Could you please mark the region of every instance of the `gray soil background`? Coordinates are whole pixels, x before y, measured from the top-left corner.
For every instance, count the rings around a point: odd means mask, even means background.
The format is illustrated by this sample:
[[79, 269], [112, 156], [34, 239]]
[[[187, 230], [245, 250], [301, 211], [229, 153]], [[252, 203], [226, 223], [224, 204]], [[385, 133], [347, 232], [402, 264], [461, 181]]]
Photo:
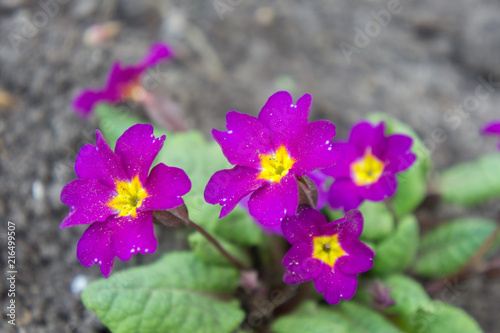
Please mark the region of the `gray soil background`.
[[[392, 7], [397, 0], [277, 1], [233, 0], [143, 1], [49, 0], [0, 0], [0, 89], [11, 94], [17, 102], [12, 106], [0, 108], [0, 217], [0, 261], [2, 269], [0, 284], [2, 312], [0, 332], [15, 332], [5, 316], [7, 301], [7, 220], [16, 225], [16, 327], [18, 332], [106, 332], [97, 318], [82, 306], [78, 292], [73, 294], [70, 287], [76, 276], [91, 281], [101, 276], [97, 267], [83, 268], [76, 259], [76, 244], [85, 227], [60, 230], [59, 224], [69, 210], [58, 200], [62, 187], [75, 177], [72, 167], [79, 148], [86, 143], [93, 143], [97, 121], [95, 116], [82, 121], [71, 109], [71, 99], [84, 87], [102, 85], [114, 60], [132, 63], [141, 58], [152, 42], [163, 40], [175, 46], [179, 57], [160, 68], [160, 89], [181, 105], [183, 115], [190, 127], [202, 130], [208, 137], [211, 127], [223, 129], [225, 112], [235, 110], [256, 115], [269, 96], [277, 90], [288, 89], [296, 99], [308, 91], [314, 98], [310, 120], [329, 119], [337, 125], [337, 137], [345, 138], [352, 124], [372, 110], [384, 111], [410, 124], [427, 141], [437, 170], [496, 151], [496, 140], [479, 136], [480, 126], [493, 119], [500, 119], [500, 80], [500, 2], [492, 0], [400, 0], [398, 7]], [[475, 318], [486, 332], [500, 332], [500, 280], [483, 275], [468, 277], [439, 294], [437, 298], [463, 308]], [[117, 20], [123, 26], [117, 37], [101, 46], [89, 47], [82, 42], [83, 31], [91, 24]], [[152, 261], [162, 252], [187, 245], [183, 232], [171, 233], [158, 230], [160, 248], [155, 255], [137, 256], [125, 264], [116, 260], [114, 270]], [[475, 210], [482, 217], [495, 217], [495, 204]], [[458, 209], [446, 208], [454, 213], [466, 214]], [[381, 10], [391, 14], [381, 18]], [[484, 80], [493, 82], [485, 89]]]

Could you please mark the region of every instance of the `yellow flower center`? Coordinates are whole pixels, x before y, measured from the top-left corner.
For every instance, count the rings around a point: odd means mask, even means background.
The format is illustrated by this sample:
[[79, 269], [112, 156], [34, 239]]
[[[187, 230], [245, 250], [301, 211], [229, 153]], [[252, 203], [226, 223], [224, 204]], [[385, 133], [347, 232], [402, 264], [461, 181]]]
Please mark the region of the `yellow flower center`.
[[384, 164], [378, 158], [373, 155], [371, 151], [371, 147], [368, 147], [365, 152], [364, 156], [360, 158], [351, 164], [351, 173], [354, 183], [359, 186], [369, 185], [374, 183], [378, 181], [382, 174], [384, 169]]
[[116, 191], [117, 195], [108, 202], [108, 205], [119, 212], [118, 217], [127, 216], [131, 215], [134, 219], [137, 215], [136, 209], [140, 207], [144, 199], [148, 196], [139, 179], [138, 174], [131, 182], [123, 181], [115, 181]]
[[264, 155], [264, 154], [258, 155], [261, 160], [261, 164], [262, 170], [258, 177], [260, 179], [264, 179], [279, 183], [282, 178], [287, 175], [289, 171], [295, 163], [294, 159], [290, 157], [284, 145], [281, 145], [275, 153], [275, 154]]
[[333, 268], [335, 264], [336, 260], [347, 254], [342, 248], [338, 240], [338, 234], [330, 236], [318, 236], [313, 238], [313, 253], [312, 257], [322, 261], [328, 265]]

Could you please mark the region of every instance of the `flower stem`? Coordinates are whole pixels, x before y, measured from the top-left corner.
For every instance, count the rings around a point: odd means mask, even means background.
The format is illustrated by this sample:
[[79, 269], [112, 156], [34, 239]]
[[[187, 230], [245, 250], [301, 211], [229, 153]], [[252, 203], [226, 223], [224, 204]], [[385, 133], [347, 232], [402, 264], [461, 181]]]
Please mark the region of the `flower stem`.
[[202, 227], [189, 219], [184, 220], [186, 224], [202, 234], [210, 243], [216, 247], [219, 252], [235, 266], [238, 270], [242, 270], [246, 269], [245, 265], [244, 265], [237, 259], [224, 249], [218, 241], [207, 231]]
[[189, 219], [187, 208], [185, 205], [182, 205], [168, 210], [162, 211], [155, 211], [153, 214], [154, 222], [168, 227], [172, 227], [179, 226], [183, 223], [199, 232], [211, 243], [212, 243], [221, 254], [239, 270], [243, 270], [246, 269], [245, 265], [243, 264], [237, 259], [224, 249], [218, 241], [205, 229], [199, 225]]

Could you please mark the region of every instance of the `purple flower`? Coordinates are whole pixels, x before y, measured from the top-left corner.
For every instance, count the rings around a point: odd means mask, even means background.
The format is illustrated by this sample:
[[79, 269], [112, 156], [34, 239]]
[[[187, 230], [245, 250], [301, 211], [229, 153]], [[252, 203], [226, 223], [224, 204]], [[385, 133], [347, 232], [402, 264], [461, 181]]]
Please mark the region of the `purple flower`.
[[164, 210], [173, 208], [183, 204], [181, 196], [190, 191], [191, 182], [183, 170], [159, 163], [149, 172], [154, 159], [162, 147], [166, 136], [157, 139], [153, 135], [153, 126], [146, 124], [137, 124], [128, 129], [117, 141], [115, 151], [111, 150], [100, 132], [96, 130], [96, 145], [88, 144], [82, 147], [75, 161], [75, 169], [78, 179], [66, 184], [61, 193], [61, 201], [72, 208], [59, 227], [63, 228], [84, 224], [92, 224], [84, 233], [77, 246], [77, 257], [85, 268], [99, 263], [102, 274], [107, 278], [110, 274], [115, 256], [124, 261], [129, 260], [132, 255], [138, 253], [144, 254], [156, 252], [157, 242], [154, 234], [152, 214], [154, 210]]
[[281, 91], [271, 96], [257, 118], [231, 110], [226, 116], [228, 131], [224, 132], [213, 129], [212, 134], [221, 147], [224, 154], [234, 168], [216, 172], [209, 181], [205, 190], [205, 200], [209, 203], [222, 205], [221, 218], [233, 210], [240, 200], [251, 193], [248, 205], [250, 214], [269, 231], [278, 227], [286, 214], [294, 215], [297, 209], [299, 197], [297, 179], [314, 170], [329, 167], [337, 161], [339, 154], [332, 147], [331, 141], [335, 134], [335, 125], [328, 121], [319, 121], [308, 123], [308, 119], [312, 98], [309, 94], [302, 96], [295, 105], [289, 92]]
[[348, 142], [334, 143], [334, 149], [340, 150], [344, 156], [341, 162], [323, 171], [326, 175], [334, 177], [334, 182], [330, 188], [328, 200], [333, 209], [342, 208], [346, 211], [359, 207], [363, 200], [380, 201], [393, 195], [397, 188], [397, 182], [396, 173], [406, 170], [415, 162], [416, 156], [411, 152], [412, 140], [409, 136], [398, 134], [391, 135], [387, 137], [384, 134], [385, 126], [383, 122], [375, 126], [367, 122], [361, 122], [353, 127]]
[[370, 270], [373, 266], [373, 260], [375, 253], [367, 246], [357, 239], [361, 235], [363, 227], [363, 218], [360, 212], [356, 210], [350, 210], [343, 219], [329, 223], [321, 213], [307, 206], [300, 206], [297, 216], [289, 216], [282, 222], [282, 229], [285, 237], [292, 246], [281, 262], [286, 268], [284, 279], [285, 283], [294, 284], [314, 280], [314, 285], [319, 293], [323, 293], [327, 302], [331, 304], [337, 304], [342, 298], [348, 300], [354, 296], [357, 286], [357, 279], [356, 275]]
[[155, 65], [160, 62], [173, 57], [173, 51], [168, 45], [161, 43], [157, 43], [152, 45], [145, 57], [137, 64], [123, 67], [118, 61], [114, 63], [107, 80], [107, 84], [104, 88], [94, 90], [90, 89], [82, 91], [73, 101], [73, 106], [77, 112], [86, 117], [92, 110], [95, 104], [101, 101], [105, 101], [114, 104], [127, 100], [132, 100], [139, 101], [143, 99], [145, 94], [145, 90], [141, 85], [141, 76], [146, 69]]
[[[485, 135], [495, 135], [500, 136], [500, 121], [495, 121], [486, 125], [482, 130], [482, 134]], [[499, 150], [500, 148], [500, 143], [499, 145]]]

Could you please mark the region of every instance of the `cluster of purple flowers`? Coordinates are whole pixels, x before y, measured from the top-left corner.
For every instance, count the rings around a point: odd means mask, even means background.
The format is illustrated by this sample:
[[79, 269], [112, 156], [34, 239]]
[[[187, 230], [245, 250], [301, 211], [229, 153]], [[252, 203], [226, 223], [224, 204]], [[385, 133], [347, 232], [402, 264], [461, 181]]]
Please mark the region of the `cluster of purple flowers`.
[[[220, 217], [226, 216], [242, 201], [248, 205], [249, 214], [266, 230], [282, 234], [292, 246], [281, 263], [286, 267], [285, 282], [294, 284], [313, 280], [316, 288], [331, 305], [354, 296], [357, 285], [357, 274], [371, 270], [375, 253], [358, 239], [363, 231], [363, 216], [357, 209], [364, 200], [381, 201], [393, 195], [397, 187], [396, 174], [409, 168], [417, 157], [411, 152], [412, 138], [399, 134], [386, 136], [384, 123], [374, 125], [364, 121], [355, 125], [347, 142], [333, 141], [336, 133], [335, 125], [328, 121], [308, 122], [312, 99], [307, 93], [295, 103], [288, 92], [278, 92], [271, 96], [257, 117], [232, 111], [227, 114], [227, 131], [213, 130], [212, 134], [233, 168], [216, 172], [206, 186], [204, 196], [208, 203], [222, 205]], [[61, 201], [72, 208], [60, 228], [90, 224], [77, 245], [77, 257], [85, 268], [98, 263], [104, 276], [110, 275], [114, 259], [128, 260], [135, 253], [153, 253], [157, 246], [153, 228], [153, 211], [172, 209], [183, 204], [182, 196], [189, 192], [192, 184], [183, 170], [160, 163], [150, 170], [153, 161], [163, 145], [165, 137], [154, 138], [152, 125], [137, 124], [128, 130], [118, 139], [114, 153], [97, 130], [95, 146], [88, 144], [81, 149], [75, 163], [75, 171], [78, 178], [65, 186], [61, 194]], [[74, 106], [82, 114], [90, 113], [94, 104], [102, 100], [115, 103], [134, 96], [140, 89], [140, 77], [146, 68], [170, 57], [173, 52], [164, 44], [154, 44], [146, 58], [137, 65], [123, 68], [118, 62], [113, 67], [105, 89], [85, 91], [76, 98]], [[316, 202], [302, 202], [300, 198], [306, 176], [317, 186], [318, 198]], [[345, 210], [345, 217], [329, 223], [319, 209], [328, 203], [332, 208]], [[484, 132], [500, 134], [500, 124], [496, 123], [486, 128]]]
[[[244, 198], [248, 198], [248, 209], [251, 216], [266, 230], [282, 233], [292, 246], [282, 261], [287, 270], [284, 279], [286, 283], [300, 283], [313, 280], [317, 289], [330, 304], [337, 304], [341, 298], [350, 299], [355, 293], [357, 282], [356, 275], [371, 270], [375, 253], [358, 239], [363, 229], [363, 217], [357, 209], [363, 200], [381, 201], [394, 194], [397, 186], [395, 174], [409, 168], [415, 162], [415, 156], [410, 150], [413, 139], [404, 135], [384, 136], [384, 123], [374, 126], [366, 122], [359, 123], [352, 130], [349, 142], [333, 142], [335, 127], [333, 123], [326, 121], [307, 122], [313, 97], [305, 94], [295, 104], [288, 92], [278, 92], [269, 98], [257, 118], [234, 111], [227, 114], [227, 132], [213, 130], [212, 134], [233, 168], [216, 172], [209, 181], [205, 190], [205, 200], [209, 203], [222, 205], [221, 217], [225, 216]], [[299, 184], [305, 176], [310, 176], [318, 188], [318, 203], [313, 207], [299, 203]], [[345, 218], [328, 223], [326, 219], [316, 208], [324, 205], [327, 200], [333, 208], [343, 208], [346, 213]], [[327, 189], [328, 175], [334, 179], [332, 185]]]

